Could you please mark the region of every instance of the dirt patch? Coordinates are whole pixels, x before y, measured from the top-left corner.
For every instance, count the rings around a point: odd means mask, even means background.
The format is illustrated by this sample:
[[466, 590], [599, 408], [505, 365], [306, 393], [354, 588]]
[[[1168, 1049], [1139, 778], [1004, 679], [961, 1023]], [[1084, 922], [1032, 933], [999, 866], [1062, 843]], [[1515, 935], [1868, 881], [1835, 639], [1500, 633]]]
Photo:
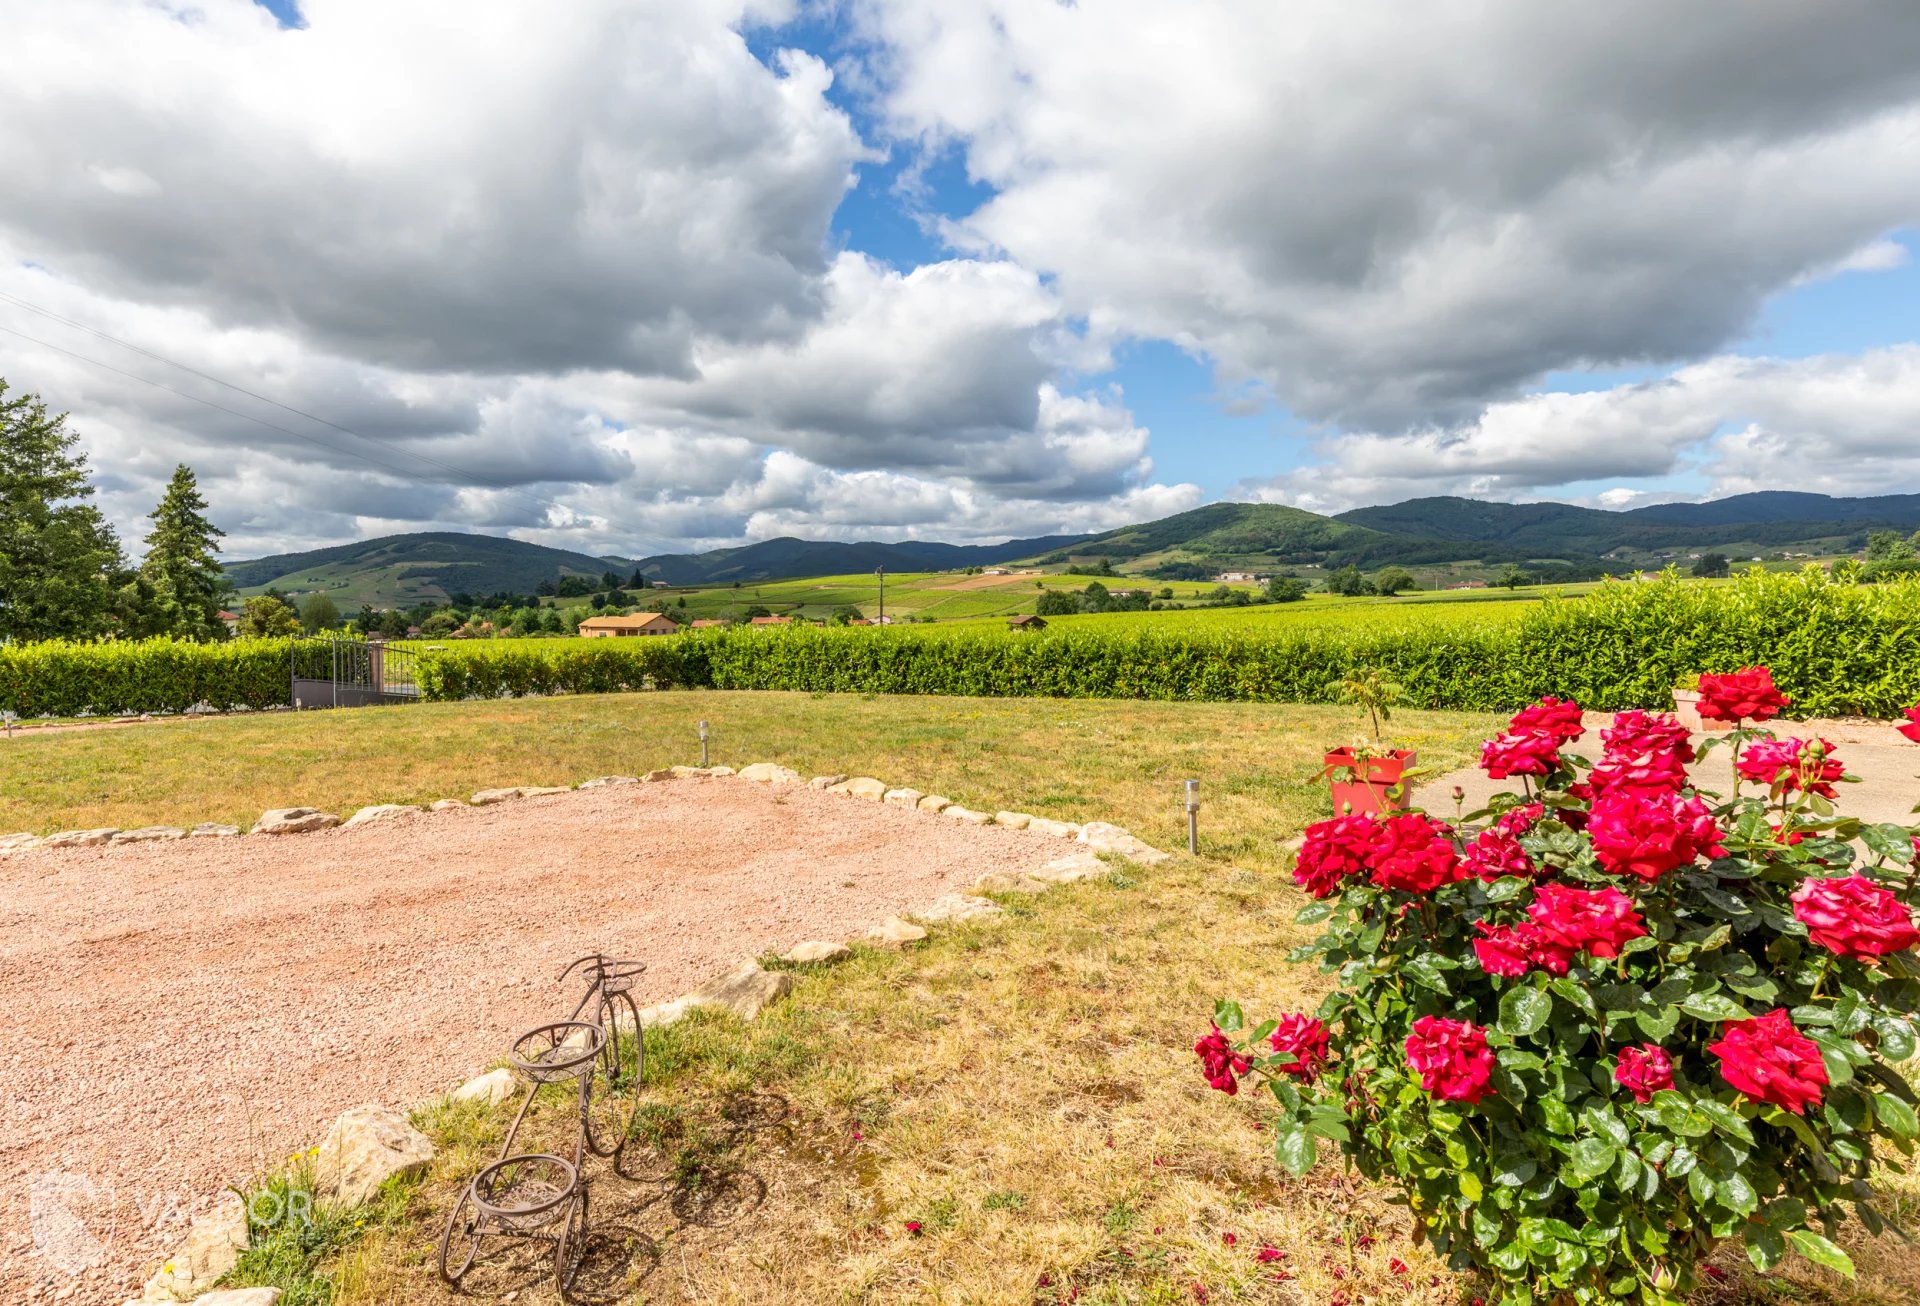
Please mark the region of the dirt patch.
[[[226, 1184], [284, 1161], [287, 1148], [316, 1142], [332, 1116], [363, 1101], [402, 1106], [433, 1095], [499, 1058], [512, 1034], [572, 1003], [553, 980], [571, 958], [595, 949], [650, 962], [636, 995], [643, 1004], [673, 998], [743, 958], [810, 938], [850, 938], [890, 914], [913, 910], [991, 870], [1029, 870], [1061, 854], [1060, 840], [1006, 828], [981, 827], [799, 787], [705, 780], [584, 791], [307, 835], [23, 853], [0, 862], [0, 981], [14, 1033], [0, 1068], [9, 1126], [0, 1137], [0, 1278], [70, 1302], [117, 1302], [137, 1293], [139, 1277], [179, 1242], [184, 1214]], [[104, 1260], [76, 1280], [34, 1252], [29, 1196], [41, 1175], [69, 1176], [42, 1195], [85, 1210], [109, 1247]]]

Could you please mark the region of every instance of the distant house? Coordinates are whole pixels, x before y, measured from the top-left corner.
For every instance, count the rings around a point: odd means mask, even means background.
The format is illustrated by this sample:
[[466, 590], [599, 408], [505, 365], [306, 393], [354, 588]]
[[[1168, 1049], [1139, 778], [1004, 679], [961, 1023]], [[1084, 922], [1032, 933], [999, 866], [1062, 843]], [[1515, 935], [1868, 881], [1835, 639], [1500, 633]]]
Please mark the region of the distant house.
[[1109, 591], [1110, 596], [1117, 599], [1123, 599], [1137, 597], [1144, 597], [1148, 595], [1148, 590], [1127, 588], [1125, 589], [1113, 589]]
[[860, 626], [864, 627], [873, 625], [872, 621], [863, 616], [859, 617], [850, 618], [845, 624], [849, 626]]
[[236, 632], [241, 619], [241, 615], [221, 608], [217, 614], [218, 619], [225, 625], [229, 632]]
[[769, 616], [757, 616], [750, 619], [750, 625], [757, 627], [770, 626], [782, 626], [791, 624], [792, 618], [788, 616], [776, 615]]
[[1238, 571], [1228, 571], [1219, 574], [1215, 579], [1220, 583], [1233, 583], [1238, 582], [1257, 583], [1265, 579], [1255, 573]]
[[650, 583], [651, 588], [661, 589], [670, 588], [669, 583], [663, 580], [655, 580]]
[[597, 616], [585, 619], [579, 624], [579, 635], [590, 638], [671, 635], [678, 630], [677, 624], [663, 614], [651, 613], [628, 616]]
[[1024, 614], [1010, 618], [1008, 624], [1011, 629], [1033, 631], [1038, 631], [1046, 628], [1047, 622], [1039, 616], [1034, 614]]
[[1487, 588], [1487, 583], [1483, 580], [1466, 580], [1449, 584], [1444, 587], [1448, 590], [1465, 590]]
[[991, 576], [1000, 576], [1009, 574], [1008, 569], [997, 567], [990, 567], [982, 570], [981, 574]]

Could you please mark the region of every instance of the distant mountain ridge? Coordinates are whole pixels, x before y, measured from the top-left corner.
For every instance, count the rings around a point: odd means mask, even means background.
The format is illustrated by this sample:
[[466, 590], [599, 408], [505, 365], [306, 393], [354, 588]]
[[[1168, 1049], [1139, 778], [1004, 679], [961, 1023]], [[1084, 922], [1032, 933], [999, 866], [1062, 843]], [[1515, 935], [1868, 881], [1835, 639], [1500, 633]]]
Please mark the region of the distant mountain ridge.
[[785, 537], [697, 554], [663, 554], [639, 559], [591, 555], [494, 536], [448, 532], [406, 534], [228, 564], [228, 576], [239, 590], [325, 591], [342, 605], [403, 606], [458, 594], [532, 593], [540, 583], [573, 574], [597, 580], [607, 570], [688, 587], [890, 571], [934, 571], [1047, 559], [1101, 562], [1149, 576], [1194, 579], [1220, 570], [1301, 566], [1545, 563], [1541, 575], [1596, 574], [1622, 549], [1641, 556], [1633, 565], [1658, 565], [1655, 551], [1806, 548], [1853, 549], [1874, 529], [1920, 530], [1920, 494], [1843, 498], [1811, 493], [1768, 491], [1694, 504], [1668, 503], [1619, 512], [1554, 502], [1504, 503], [1443, 496], [1356, 509], [1329, 517], [1278, 504], [1220, 503], [1094, 535], [1053, 535], [989, 545], [956, 545], [933, 541], [814, 541]]
[[880, 567], [895, 571], [934, 571], [990, 565], [1077, 545], [1088, 535], [1061, 535], [1009, 541], [993, 545], [956, 545], [930, 541], [872, 542], [822, 542], [783, 537], [700, 554], [659, 555], [641, 559], [636, 564], [646, 575], [676, 585], [703, 585], [871, 572]]

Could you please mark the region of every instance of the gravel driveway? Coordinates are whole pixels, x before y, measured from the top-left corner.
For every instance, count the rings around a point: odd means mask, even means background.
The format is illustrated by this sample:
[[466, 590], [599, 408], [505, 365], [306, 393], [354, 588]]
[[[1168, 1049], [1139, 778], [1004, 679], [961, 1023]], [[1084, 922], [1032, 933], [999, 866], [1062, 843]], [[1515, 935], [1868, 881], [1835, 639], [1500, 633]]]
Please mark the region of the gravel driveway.
[[[318, 1138], [339, 1111], [367, 1101], [402, 1106], [433, 1095], [500, 1057], [512, 1033], [572, 1006], [553, 979], [566, 961], [593, 949], [648, 959], [641, 1004], [675, 997], [743, 958], [809, 938], [844, 939], [994, 871], [1035, 867], [1065, 852], [1058, 838], [983, 826], [797, 787], [705, 779], [574, 792], [312, 834], [28, 852], [0, 860], [0, 1001], [8, 1015], [0, 1068], [0, 1297], [120, 1303], [179, 1241], [188, 1208]], [[34, 1253], [29, 1199], [38, 1184], [40, 1219], [69, 1208], [109, 1245], [105, 1261], [75, 1278]]]

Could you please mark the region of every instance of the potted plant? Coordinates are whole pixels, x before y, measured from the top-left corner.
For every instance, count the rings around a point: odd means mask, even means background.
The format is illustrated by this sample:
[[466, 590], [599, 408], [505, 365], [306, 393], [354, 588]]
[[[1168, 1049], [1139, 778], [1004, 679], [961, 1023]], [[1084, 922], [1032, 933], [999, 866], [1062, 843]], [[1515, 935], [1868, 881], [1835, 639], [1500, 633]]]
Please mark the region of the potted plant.
[[1675, 718], [1693, 733], [1717, 733], [1732, 730], [1733, 722], [1703, 718], [1699, 710], [1701, 700], [1700, 685], [1700, 676], [1696, 673], [1684, 677], [1676, 683], [1672, 690]]
[[1336, 815], [1351, 813], [1370, 815], [1406, 809], [1418, 755], [1412, 750], [1396, 748], [1383, 743], [1382, 722], [1391, 721], [1391, 707], [1402, 700], [1401, 686], [1384, 679], [1376, 667], [1358, 671], [1340, 684], [1341, 700], [1359, 706], [1372, 727], [1372, 741], [1357, 736], [1353, 744], [1326, 752], [1322, 774], [1329, 780], [1333, 808]]

